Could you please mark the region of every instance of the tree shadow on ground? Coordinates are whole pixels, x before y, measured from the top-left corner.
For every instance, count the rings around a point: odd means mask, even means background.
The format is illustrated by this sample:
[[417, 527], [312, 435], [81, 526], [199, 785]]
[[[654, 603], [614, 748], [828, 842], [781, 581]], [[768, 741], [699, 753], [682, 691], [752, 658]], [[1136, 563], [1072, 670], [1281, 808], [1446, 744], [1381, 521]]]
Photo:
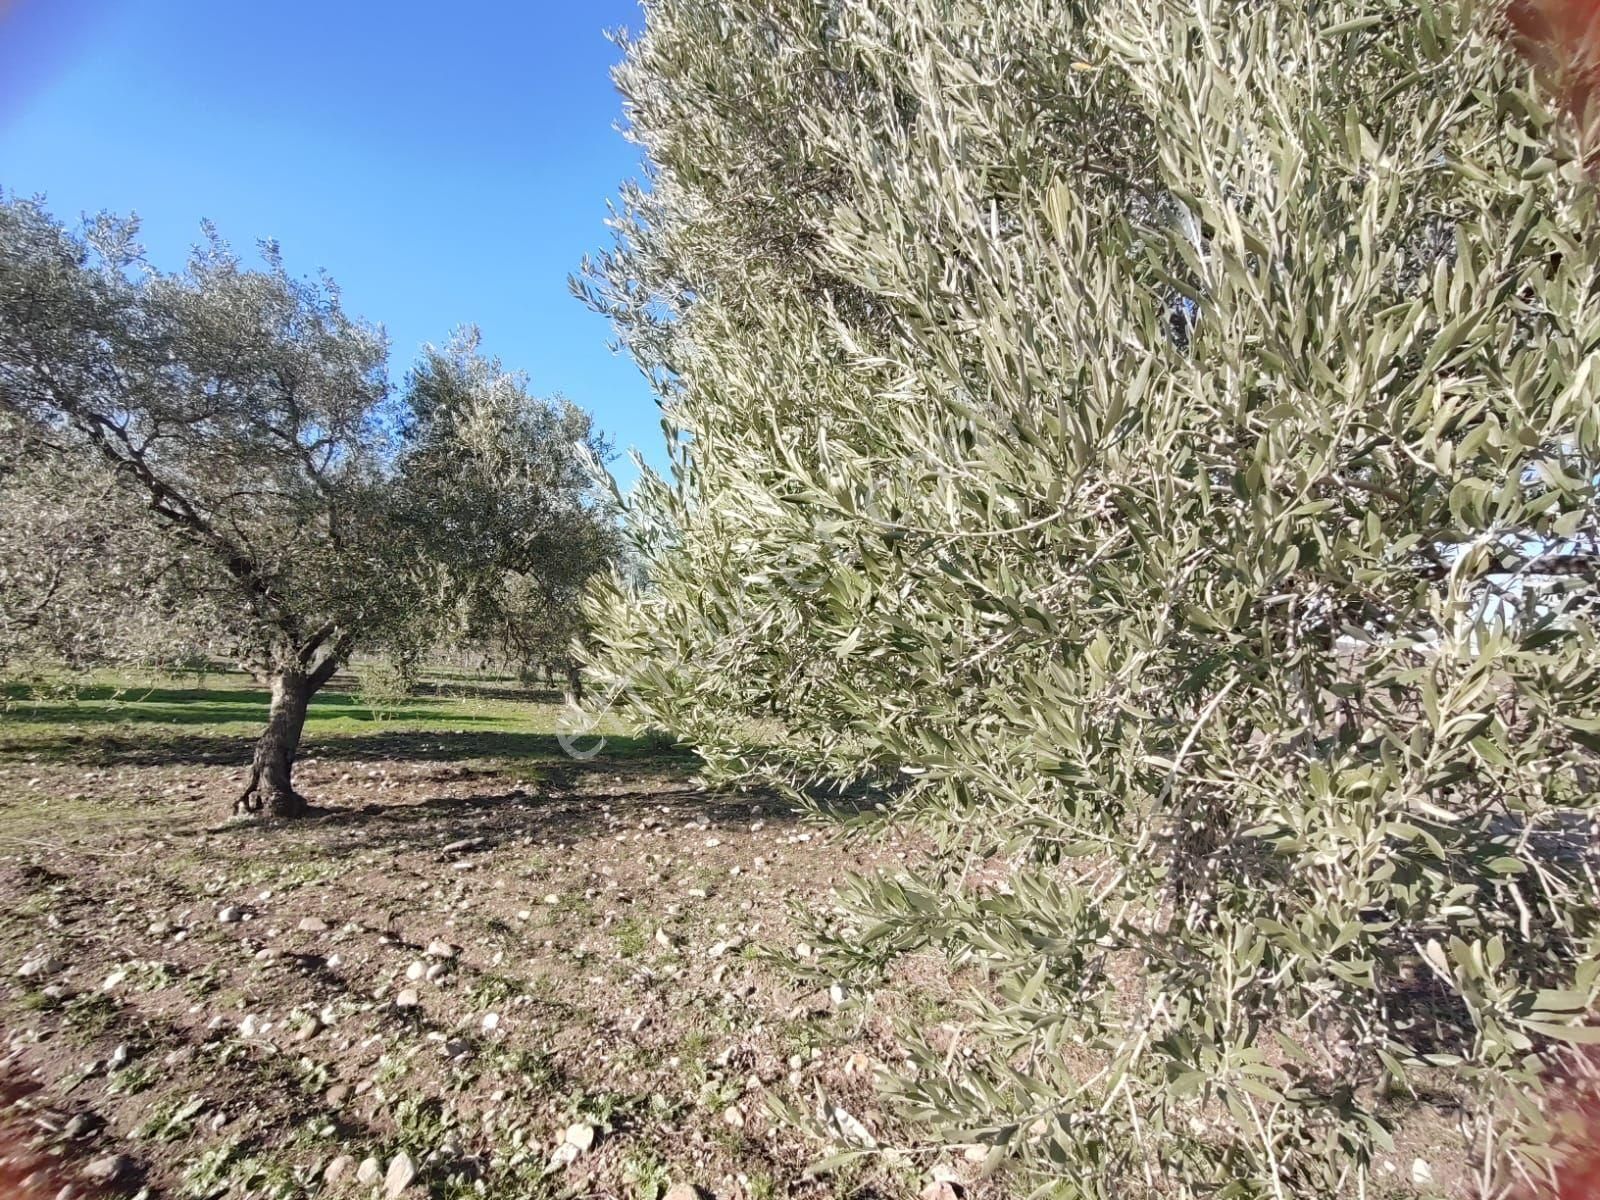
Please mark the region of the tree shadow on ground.
[[[14, 713], [19, 723], [44, 726], [120, 726], [140, 724], [162, 726], [210, 726], [245, 723], [265, 725], [271, 700], [267, 692], [243, 691], [224, 693], [175, 689], [155, 689], [96, 696], [81, 694], [75, 698], [18, 701]], [[504, 716], [463, 713], [454, 707], [460, 698], [412, 696], [392, 708], [379, 710], [353, 694], [323, 691], [312, 701], [310, 720], [329, 719], [377, 724], [387, 721], [438, 721], [460, 726], [505, 721]], [[110, 692], [114, 689], [91, 689], [96, 692]], [[499, 696], [513, 701], [518, 697]]]
[[[398, 729], [351, 735], [309, 736], [301, 746], [300, 761], [312, 760], [364, 762], [387, 761], [415, 762], [525, 759], [543, 761], [573, 761], [555, 733], [511, 731], [455, 731]], [[237, 735], [140, 733], [130, 732], [69, 734], [0, 741], [0, 760], [27, 756], [97, 767], [200, 766], [245, 766], [251, 761], [255, 740]], [[692, 756], [655, 738], [608, 734], [592, 761], [605, 763], [647, 757], [688, 759]], [[586, 735], [575, 740], [576, 749], [586, 753], [594, 747], [596, 738]]]
[[725, 830], [760, 820], [770, 824], [799, 821], [800, 814], [791, 803], [771, 792], [714, 792], [688, 780], [689, 757], [673, 756], [630, 761], [597, 759], [547, 768], [538, 786], [451, 796], [433, 796], [417, 801], [370, 801], [346, 807], [314, 807], [306, 817], [289, 822], [238, 822], [207, 831], [258, 845], [315, 840], [323, 853], [357, 853], [392, 848], [409, 852], [436, 850], [442, 863], [469, 862], [473, 856], [528, 839], [570, 846], [585, 838], [639, 829], [643, 820], [671, 829], [689, 824]]

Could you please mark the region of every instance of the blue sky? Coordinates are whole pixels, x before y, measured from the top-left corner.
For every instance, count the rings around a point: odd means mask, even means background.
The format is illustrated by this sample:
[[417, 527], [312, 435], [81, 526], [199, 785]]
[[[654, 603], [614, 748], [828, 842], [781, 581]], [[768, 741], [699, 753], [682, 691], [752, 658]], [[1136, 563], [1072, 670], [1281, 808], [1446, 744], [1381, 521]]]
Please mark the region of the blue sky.
[[[162, 267], [177, 267], [207, 217], [241, 250], [263, 237], [276, 238], [297, 274], [326, 268], [344, 290], [347, 308], [387, 327], [397, 381], [423, 341], [442, 341], [456, 324], [477, 323], [489, 351], [528, 373], [537, 392], [562, 391], [592, 412], [621, 449], [636, 445], [652, 463], [663, 463], [659, 412], [632, 362], [609, 351], [610, 329], [569, 294], [566, 280], [584, 254], [607, 245], [606, 203], [622, 180], [638, 175], [637, 155], [615, 130], [622, 109], [607, 72], [619, 53], [603, 31], [641, 24], [635, 0], [459, 0], [447, 5], [398, 0], [382, 4], [284, 0], [265, 7], [222, 0], [0, 0], [0, 186], [21, 194], [43, 193], [59, 218], [103, 209], [140, 214], [150, 258]], [[613, 466], [626, 485], [632, 470], [621, 456]]]

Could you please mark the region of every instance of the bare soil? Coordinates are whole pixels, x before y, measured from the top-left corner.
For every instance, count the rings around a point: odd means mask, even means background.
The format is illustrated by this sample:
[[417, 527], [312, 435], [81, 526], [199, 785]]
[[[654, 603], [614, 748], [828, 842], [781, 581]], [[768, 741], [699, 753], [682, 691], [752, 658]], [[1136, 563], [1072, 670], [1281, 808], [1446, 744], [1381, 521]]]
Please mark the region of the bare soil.
[[[708, 794], [693, 782], [689, 760], [638, 754], [584, 764], [538, 765], [465, 757], [447, 734], [413, 735], [388, 758], [382, 742], [326, 743], [296, 774], [317, 815], [281, 825], [224, 820], [243, 774], [240, 761], [148, 743], [135, 733], [0, 755], [0, 1021], [11, 1124], [88, 1194], [94, 1175], [110, 1194], [194, 1198], [384, 1195], [386, 1183], [357, 1181], [364, 1159], [415, 1197], [661, 1196], [676, 1183], [719, 1197], [915, 1195], [935, 1162], [877, 1154], [816, 1177], [806, 1168], [837, 1148], [776, 1118], [774, 1099], [808, 1112], [838, 1105], [887, 1143], [896, 1133], [873, 1099], [872, 1072], [891, 1053], [890, 1018], [914, 1004], [935, 1012], [944, 1000], [937, 977], [916, 997], [856, 1000], [804, 984], [784, 960], [805, 959], [792, 912], [826, 912], [834, 880], [914, 853], [897, 840], [866, 841], [808, 827], [770, 796]], [[955, 1155], [939, 1165], [971, 1173]]]

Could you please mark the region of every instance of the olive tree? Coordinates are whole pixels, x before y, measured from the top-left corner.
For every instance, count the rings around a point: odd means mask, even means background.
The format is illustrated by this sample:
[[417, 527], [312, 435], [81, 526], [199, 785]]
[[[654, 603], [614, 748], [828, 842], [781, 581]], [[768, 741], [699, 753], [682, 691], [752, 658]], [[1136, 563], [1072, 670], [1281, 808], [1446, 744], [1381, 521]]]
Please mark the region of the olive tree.
[[625, 193], [616, 243], [578, 282], [657, 382], [673, 439], [670, 475], [645, 475], [627, 509], [648, 582], [613, 579], [593, 592], [596, 673], [637, 719], [684, 735], [725, 779], [768, 782], [809, 799], [846, 786], [936, 833], [943, 851], [918, 874], [855, 880], [825, 946], [824, 970], [868, 977], [900, 953], [938, 951], [976, 978], [957, 1056], [906, 1029], [912, 1059], [889, 1085], [904, 1111], [1069, 1196], [1360, 1196], [1413, 1088], [1444, 1088], [1460, 1100], [1460, 1158], [1490, 1194], [1549, 1166], [1565, 1045], [1594, 1040], [1600, 937], [1588, 834], [1600, 729], [1600, 651], [1594, 623], [1600, 458], [1600, 268], [1595, 181], [1558, 102], [1506, 47], [1499, 5], [1469, 1], [645, 0], [646, 25], [617, 73], [651, 184]]
[[[407, 566], [417, 544], [397, 534], [392, 473], [387, 470], [386, 347], [381, 332], [344, 314], [333, 286], [291, 279], [271, 243], [263, 246], [264, 268], [248, 270], [213, 233], [179, 273], [163, 273], [145, 264], [132, 222], [101, 217], [77, 233], [62, 226], [33, 201], [12, 198], [0, 203], [0, 408], [58, 458], [57, 481], [75, 475], [79, 494], [63, 488], [62, 504], [96, 506], [96, 538], [139, 561], [137, 574], [238, 659], [270, 680], [271, 708], [239, 804], [282, 817], [305, 811], [290, 777], [309, 702], [361, 641], [417, 616], [423, 596]], [[128, 620], [142, 608], [135, 603], [119, 610]], [[69, 576], [72, 562], [54, 561]]]
[[531, 393], [527, 379], [481, 352], [479, 332], [469, 327], [442, 347], [429, 347], [407, 379], [398, 466], [407, 513], [438, 549], [430, 560], [433, 586], [448, 617], [445, 636], [490, 650], [522, 669], [560, 665], [574, 694], [582, 694], [574, 646], [584, 634], [581, 600], [586, 582], [615, 559], [619, 541], [612, 509], [597, 485], [599, 469], [609, 451], [588, 413], [562, 397], [540, 398]]

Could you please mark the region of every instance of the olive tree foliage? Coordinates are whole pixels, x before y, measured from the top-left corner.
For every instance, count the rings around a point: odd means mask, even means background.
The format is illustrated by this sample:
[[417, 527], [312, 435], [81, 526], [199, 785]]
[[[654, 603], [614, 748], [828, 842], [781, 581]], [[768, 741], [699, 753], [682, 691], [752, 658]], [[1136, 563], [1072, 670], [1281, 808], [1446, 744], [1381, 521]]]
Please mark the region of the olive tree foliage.
[[682, 734], [725, 779], [780, 786], [807, 798], [846, 787], [935, 832], [942, 852], [915, 874], [855, 879], [823, 961], [830, 972], [868, 978], [898, 954], [942, 951], [974, 981], [957, 1056], [907, 1029], [912, 1059], [888, 1084], [902, 1111], [1065, 1195], [1359, 1196], [1414, 1088], [1459, 1097], [1461, 1155], [1489, 1194], [1549, 1168], [1560, 1123], [1555, 1083], [1597, 997], [1600, 939], [1588, 836], [1600, 726], [1600, 652], [1593, 620], [1600, 467], [1600, 251], [1594, 185], [1554, 101], [1505, 49], [1496, 6], [1465, 1], [645, 0], [646, 25], [617, 73], [651, 184], [625, 194], [614, 247], [579, 282], [658, 383], [673, 443], [670, 475], [644, 477], [627, 508], [649, 581], [612, 580], [593, 593], [596, 674], [637, 720]]
[[443, 636], [490, 653], [524, 671], [560, 668], [577, 691], [574, 645], [584, 634], [581, 599], [587, 581], [615, 561], [619, 540], [614, 511], [595, 483], [609, 448], [587, 412], [562, 397], [535, 397], [526, 378], [481, 352], [478, 330], [467, 328], [442, 347], [429, 347], [407, 380], [398, 468], [410, 520], [438, 546], [430, 561], [432, 587], [446, 616]]
[[183, 639], [175, 639], [157, 607], [129, 610], [159, 588], [160, 580], [146, 570], [148, 560], [128, 531], [144, 530], [145, 512], [130, 505], [112, 480], [85, 488], [82, 475], [37, 440], [27, 426], [0, 413], [0, 667], [15, 669], [27, 663], [46, 662], [80, 668], [121, 658], [145, 659], [165, 655]]
[[[151, 614], [151, 596], [272, 684], [271, 713], [240, 803], [284, 817], [305, 810], [290, 777], [308, 702], [360, 643], [416, 616], [422, 596], [407, 565], [418, 546], [398, 533], [387, 447], [386, 343], [380, 331], [345, 315], [334, 287], [290, 278], [271, 243], [263, 246], [264, 268], [248, 269], [212, 232], [181, 273], [165, 274], [144, 263], [133, 222], [101, 217], [75, 232], [59, 224], [35, 202], [11, 197], [0, 204], [0, 409], [48, 457], [31, 486], [59, 492], [53, 506], [7, 515], [7, 528], [42, 562], [46, 545], [29, 541], [28, 523], [52, 522], [65, 543], [64, 578], [104, 547], [115, 547], [111, 562], [128, 563], [125, 614]], [[105, 599], [111, 580], [102, 575], [82, 585]], [[72, 528], [73, 510], [91, 515], [84, 527]], [[100, 619], [100, 637], [115, 633], [114, 622]], [[46, 611], [69, 613], [52, 599]]]

